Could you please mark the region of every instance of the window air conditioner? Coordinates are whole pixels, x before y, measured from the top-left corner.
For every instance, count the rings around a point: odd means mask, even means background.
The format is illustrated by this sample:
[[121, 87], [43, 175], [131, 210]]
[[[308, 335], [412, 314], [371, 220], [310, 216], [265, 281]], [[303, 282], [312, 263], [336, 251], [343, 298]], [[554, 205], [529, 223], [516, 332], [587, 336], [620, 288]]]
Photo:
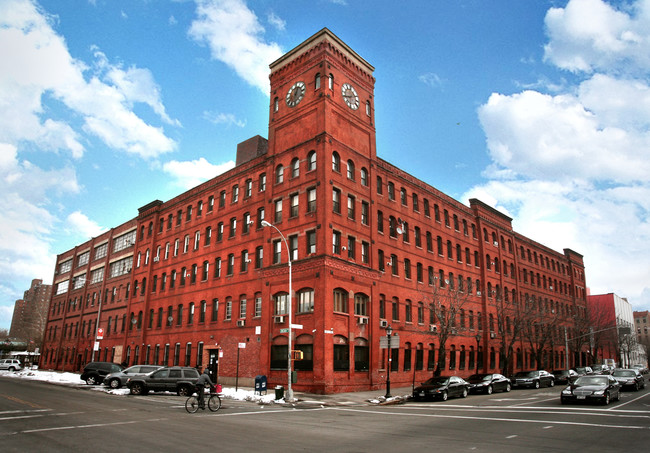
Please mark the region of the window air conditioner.
[[429, 324], [429, 331], [435, 333], [437, 332], [437, 326], [435, 324], [431, 324], [430, 326]]
[[159, 262], [159, 258], [160, 257], [156, 256], [153, 258], [153, 262]]
[[368, 318], [366, 317], [359, 317], [358, 319], [358, 323], [361, 324], [367, 324], [368, 322]]
[[477, 296], [481, 296], [481, 291], [477, 291], [476, 294]]
[[237, 325], [238, 327], [242, 327], [245, 326], [245, 320], [241, 319], [242, 320], [237, 320]]
[[385, 328], [389, 325], [388, 324], [387, 320], [380, 320], [380, 326], [381, 328]]
[[285, 322], [285, 317], [283, 316], [274, 316], [274, 322], [277, 324], [281, 324]]
[[492, 339], [496, 338], [496, 333], [494, 332], [490, 332], [490, 338]]
[[496, 248], [497, 247], [499, 246], [499, 243], [496, 241], [494, 241], [493, 244]]

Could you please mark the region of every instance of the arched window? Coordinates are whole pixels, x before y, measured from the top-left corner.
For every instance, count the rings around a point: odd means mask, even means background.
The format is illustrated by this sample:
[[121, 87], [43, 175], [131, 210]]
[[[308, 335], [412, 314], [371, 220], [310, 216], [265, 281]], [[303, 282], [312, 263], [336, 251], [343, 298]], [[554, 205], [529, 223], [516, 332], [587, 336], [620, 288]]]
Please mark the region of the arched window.
[[307, 171], [311, 171], [316, 169], [316, 152], [313, 150], [308, 153], [307, 158]]
[[294, 178], [298, 177], [300, 172], [299, 169], [300, 171], [299, 164], [300, 166], [299, 160], [298, 158], [294, 158], [291, 162], [291, 177]]
[[279, 184], [283, 182], [284, 169], [281, 163], [276, 167], [275, 172], [275, 179], [276, 184]]
[[311, 288], [306, 288], [299, 290], [296, 294], [298, 301], [298, 313], [306, 313], [314, 311], [314, 290]]
[[321, 77], [320, 73], [317, 73], [315, 77], [315, 82], [314, 80], [316, 90], [320, 88], [321, 82]]
[[284, 315], [288, 314], [288, 294], [285, 292], [279, 292], [274, 297], [274, 315]]
[[347, 178], [351, 180], [354, 180], [355, 178], [355, 168], [354, 163], [352, 160], [348, 160], [347, 163]]
[[354, 296], [354, 305], [355, 303], [354, 309], [355, 315], [362, 316], [369, 316], [369, 298], [366, 294], [362, 293], [356, 293]]
[[367, 187], [369, 183], [368, 178], [368, 170], [364, 167], [362, 167], [360, 171], [360, 175], [361, 183], [363, 186]]
[[336, 288], [333, 292], [333, 311], [338, 312], [344, 313], [348, 313], [348, 292], [340, 288]]
[[332, 154], [332, 170], [336, 172], [340, 172], [340, 157], [339, 155], [335, 150]]

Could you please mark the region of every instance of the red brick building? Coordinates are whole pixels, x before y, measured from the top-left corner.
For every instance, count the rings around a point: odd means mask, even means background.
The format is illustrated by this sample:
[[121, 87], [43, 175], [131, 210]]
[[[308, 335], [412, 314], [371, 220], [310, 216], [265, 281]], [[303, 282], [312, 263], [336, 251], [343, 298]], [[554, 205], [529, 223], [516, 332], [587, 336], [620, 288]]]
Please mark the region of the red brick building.
[[[326, 393], [383, 387], [386, 380], [387, 357], [379, 342], [389, 324], [394, 331], [391, 382], [405, 385], [428, 378], [435, 370], [465, 376], [477, 369], [496, 372], [503, 366], [502, 344], [512, 349], [507, 371], [540, 367], [561, 367], [564, 359], [563, 325], [575, 330], [575, 319], [585, 315], [585, 277], [582, 256], [566, 248], [561, 254], [512, 230], [511, 219], [475, 199], [468, 207], [376, 156], [373, 67], [325, 28], [271, 64], [268, 141], [258, 136], [238, 145], [236, 167], [166, 202], [155, 201], [140, 209], [137, 218], [59, 256], [44, 349], [45, 367], [75, 369], [90, 360], [96, 322], [105, 330], [95, 360], [204, 366], [218, 361], [219, 380], [253, 380], [256, 375], [267, 375], [270, 385], [287, 383], [289, 310], [292, 306], [292, 349], [302, 351], [304, 359], [295, 361], [296, 389]], [[535, 333], [526, 336], [515, 331], [515, 306], [535, 315]], [[106, 254], [96, 254], [97, 247], [107, 247]], [[540, 334], [550, 324], [548, 339]], [[444, 336], [444, 355], [438, 350]]]
[[21, 340], [25, 342], [28, 350], [33, 352], [35, 347], [41, 345], [43, 332], [47, 318], [46, 313], [51, 297], [52, 285], [43, 284], [41, 278], [32, 280], [30, 288], [24, 292], [23, 299], [19, 299], [15, 303], [9, 335], [13, 339]]

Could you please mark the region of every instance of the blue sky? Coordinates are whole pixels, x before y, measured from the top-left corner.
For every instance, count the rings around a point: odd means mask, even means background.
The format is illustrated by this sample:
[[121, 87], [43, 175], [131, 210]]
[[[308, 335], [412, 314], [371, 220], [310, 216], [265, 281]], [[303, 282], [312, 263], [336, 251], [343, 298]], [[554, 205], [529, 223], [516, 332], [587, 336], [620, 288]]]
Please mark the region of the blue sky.
[[624, 1], [582, 0], [457, 0], [453, 1], [327, 0], [299, 1], [279, 0], [0, 0], [0, 213], [0, 328], [9, 328], [14, 304], [35, 277], [51, 283], [56, 255], [137, 215], [137, 209], [155, 199], [166, 200], [234, 166], [236, 144], [257, 134], [267, 136], [269, 103], [268, 66], [274, 59], [326, 26], [376, 68], [375, 102], [378, 155], [464, 203], [473, 196], [511, 216], [516, 230], [554, 249], [571, 248], [585, 256], [588, 286], [594, 294], [613, 292], [628, 299], [634, 310], [650, 309], [650, 53], [650, 0]]

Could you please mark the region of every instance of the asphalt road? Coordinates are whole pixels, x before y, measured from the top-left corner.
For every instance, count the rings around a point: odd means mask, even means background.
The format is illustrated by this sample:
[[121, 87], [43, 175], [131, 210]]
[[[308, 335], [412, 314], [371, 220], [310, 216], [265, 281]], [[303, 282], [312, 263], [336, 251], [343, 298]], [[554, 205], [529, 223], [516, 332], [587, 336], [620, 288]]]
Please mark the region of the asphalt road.
[[560, 387], [535, 390], [518, 390], [490, 395], [473, 395], [465, 399], [451, 399], [445, 402], [412, 402], [383, 406], [366, 404], [338, 406], [313, 405], [297, 407], [223, 399], [223, 408], [218, 413], [202, 412], [188, 415], [183, 406], [185, 399], [177, 396], [153, 394], [139, 397], [110, 395], [87, 386], [62, 386], [39, 382], [0, 378], [0, 449], [4, 452], [24, 451], [73, 452], [148, 452], [203, 451], [289, 452], [308, 451], [347, 452], [457, 451], [504, 452], [556, 452], [593, 450], [600, 452], [647, 451], [650, 440], [650, 386], [638, 392], [624, 392], [620, 401], [606, 406], [561, 406], [559, 399]]

